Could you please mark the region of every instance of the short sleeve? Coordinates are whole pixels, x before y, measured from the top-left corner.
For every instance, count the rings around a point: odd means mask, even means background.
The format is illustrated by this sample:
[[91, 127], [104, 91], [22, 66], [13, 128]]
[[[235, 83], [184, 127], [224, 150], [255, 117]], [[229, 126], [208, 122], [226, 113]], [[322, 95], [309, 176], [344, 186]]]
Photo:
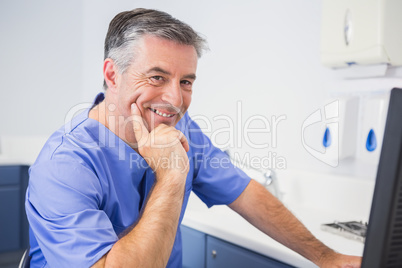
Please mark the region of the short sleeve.
[[109, 219], [103, 210], [99, 209], [102, 199], [102, 190], [99, 180], [94, 172], [82, 164], [54, 160], [50, 160], [34, 166], [30, 169], [30, 180], [26, 202], [26, 212], [31, 228], [47, 262], [50, 267], [90, 267], [109, 251], [118, 238]]
[[194, 169], [193, 192], [209, 207], [216, 205], [227, 205], [233, 202], [244, 190], [250, 181], [251, 179], [240, 169], [232, 164], [230, 159], [227, 154], [223, 152], [212, 144], [209, 138], [204, 134], [196, 123], [189, 118], [188, 119], [188, 135], [190, 139], [190, 145], [193, 152], [192, 153]]

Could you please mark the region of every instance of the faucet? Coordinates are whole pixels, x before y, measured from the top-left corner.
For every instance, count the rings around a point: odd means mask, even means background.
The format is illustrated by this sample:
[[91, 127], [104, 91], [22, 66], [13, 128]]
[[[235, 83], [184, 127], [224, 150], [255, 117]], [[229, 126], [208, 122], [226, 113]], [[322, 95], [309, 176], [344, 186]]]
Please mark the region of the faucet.
[[230, 151], [231, 150], [227, 149], [223, 151], [229, 156], [229, 157], [233, 164], [242, 169], [245, 165], [246, 169], [248, 169], [253, 170], [263, 175], [264, 181], [259, 180], [255, 180], [257, 181], [261, 184], [275, 196], [281, 201], [282, 201], [282, 194], [280, 191], [278, 183], [276, 174], [274, 170], [269, 168], [265, 169], [260, 169], [256, 168], [244, 163], [242, 163], [232, 156]]
[[[275, 171], [272, 169], [266, 169], [263, 175], [265, 179], [263, 186], [272, 192], [272, 194], [276, 196], [278, 199], [282, 201], [282, 194], [279, 189], [279, 186], [277, 181], [277, 177]], [[258, 170], [261, 172], [263, 171]]]

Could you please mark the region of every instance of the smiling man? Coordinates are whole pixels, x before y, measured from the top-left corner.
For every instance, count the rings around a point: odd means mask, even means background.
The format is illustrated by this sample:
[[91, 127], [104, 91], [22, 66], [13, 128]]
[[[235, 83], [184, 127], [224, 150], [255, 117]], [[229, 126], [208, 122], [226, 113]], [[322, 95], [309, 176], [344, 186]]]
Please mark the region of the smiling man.
[[[51, 136], [30, 171], [30, 183], [27, 191], [26, 210], [30, 225], [30, 245], [31, 267], [181, 267], [182, 259], [181, 233], [179, 228], [191, 190], [209, 206], [225, 204], [240, 214], [259, 229], [322, 267], [359, 267], [360, 258], [342, 255], [334, 252], [319, 241], [273, 196], [264, 188], [228, 162], [228, 157], [213, 145], [186, 113], [191, 101], [192, 87], [196, 78], [197, 63], [206, 42], [189, 26], [160, 11], [140, 9], [119, 13], [110, 24], [105, 43], [104, 78], [105, 93], [97, 96], [93, 106]], [[227, 164], [221, 166], [209, 165], [211, 160]]]

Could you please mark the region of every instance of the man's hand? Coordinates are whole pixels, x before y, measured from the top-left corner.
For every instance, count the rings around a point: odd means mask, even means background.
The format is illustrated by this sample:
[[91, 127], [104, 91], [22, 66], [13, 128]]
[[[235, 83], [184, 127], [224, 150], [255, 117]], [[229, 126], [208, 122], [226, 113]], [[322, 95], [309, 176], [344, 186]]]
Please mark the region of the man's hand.
[[323, 256], [318, 264], [321, 268], [351, 268], [360, 268], [362, 259], [361, 257], [345, 255], [334, 252], [332, 254]]
[[[137, 146], [139, 154], [146, 160], [148, 164], [156, 174], [156, 179], [159, 180], [168, 177], [172, 179], [185, 179], [189, 170], [189, 161], [186, 153], [189, 149], [189, 145], [187, 140], [183, 133], [173, 127], [161, 124], [150, 132], [148, 130], [144, 124], [141, 114], [136, 104], [134, 102], [131, 107], [134, 134], [137, 141]], [[167, 176], [168, 174], [174, 176]]]

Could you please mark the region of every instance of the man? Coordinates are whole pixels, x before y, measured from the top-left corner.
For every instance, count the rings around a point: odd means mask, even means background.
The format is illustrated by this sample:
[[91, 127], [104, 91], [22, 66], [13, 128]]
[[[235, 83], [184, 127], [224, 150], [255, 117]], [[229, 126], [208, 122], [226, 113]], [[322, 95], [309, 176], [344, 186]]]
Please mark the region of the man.
[[229, 164], [218, 168], [208, 164], [211, 159], [220, 161], [228, 159], [226, 155], [215, 147], [186, 113], [191, 101], [192, 86], [196, 78], [197, 63], [206, 42], [187, 25], [162, 12], [144, 9], [119, 13], [110, 24], [105, 43], [105, 58], [103, 70], [106, 93], [98, 95], [93, 106], [51, 136], [30, 171], [30, 184], [27, 192], [26, 209], [30, 225], [31, 267], [181, 267], [181, 237], [179, 227], [192, 189], [207, 205], [226, 204], [264, 232], [322, 267], [359, 267], [360, 258], [337, 254], [319, 241], [273, 196], [263, 187]]

